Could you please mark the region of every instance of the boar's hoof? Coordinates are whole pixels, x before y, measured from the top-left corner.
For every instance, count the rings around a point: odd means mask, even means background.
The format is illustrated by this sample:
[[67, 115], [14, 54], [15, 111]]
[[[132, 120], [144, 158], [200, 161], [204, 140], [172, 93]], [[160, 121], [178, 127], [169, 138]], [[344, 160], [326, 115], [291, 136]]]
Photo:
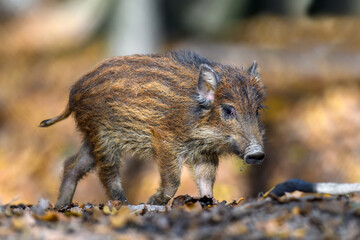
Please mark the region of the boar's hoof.
[[149, 198], [148, 202], [147, 203], [147, 204], [154, 205], [166, 205], [169, 201], [172, 198], [168, 196], [163, 196], [163, 194], [155, 193], [157, 194], [155, 194]]
[[53, 207], [57, 210], [59, 210], [71, 204], [71, 203], [60, 202], [56, 202], [55, 207]]

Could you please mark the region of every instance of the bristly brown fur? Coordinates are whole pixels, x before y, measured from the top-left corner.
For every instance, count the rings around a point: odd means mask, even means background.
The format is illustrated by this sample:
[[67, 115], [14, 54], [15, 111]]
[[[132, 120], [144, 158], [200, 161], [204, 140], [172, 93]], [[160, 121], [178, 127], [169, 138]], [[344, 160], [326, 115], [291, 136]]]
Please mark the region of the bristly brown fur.
[[[150, 198], [149, 204], [166, 204], [174, 195], [180, 183], [181, 166], [186, 162], [193, 167], [201, 195], [212, 195], [212, 191], [219, 155], [225, 153], [234, 153], [242, 157], [247, 147], [255, 142], [262, 146], [263, 132], [258, 119], [257, 112], [265, 98], [264, 88], [258, 76], [254, 77], [244, 70], [214, 62], [189, 51], [174, 51], [163, 54], [137, 55], [111, 58], [104, 61], [74, 84], [70, 93], [68, 109], [59, 117], [43, 121], [41, 126], [48, 126], [67, 117], [72, 112], [85, 141], [79, 153], [68, 160], [65, 165], [63, 181], [56, 207], [60, 207], [70, 203], [78, 180], [95, 166], [99, 166], [99, 176], [107, 190], [110, 198], [127, 202], [121, 183], [119, 168], [124, 153], [130, 153], [139, 158], [153, 159], [158, 162], [161, 178], [161, 185], [157, 193]], [[200, 89], [199, 81], [210, 81], [213, 76], [218, 80], [210, 89], [203, 89], [202, 99], [207, 101], [207, 106], [200, 104], [199, 95]], [[231, 106], [231, 115], [224, 117], [225, 106]], [[207, 71], [204, 76], [210, 78], [201, 80], [200, 71]]]

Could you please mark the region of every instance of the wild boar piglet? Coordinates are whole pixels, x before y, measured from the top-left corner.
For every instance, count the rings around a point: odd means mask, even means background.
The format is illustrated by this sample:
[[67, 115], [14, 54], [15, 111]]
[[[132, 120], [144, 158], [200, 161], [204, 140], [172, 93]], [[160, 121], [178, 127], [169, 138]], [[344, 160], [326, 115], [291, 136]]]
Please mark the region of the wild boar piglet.
[[82, 77], [72, 86], [67, 107], [61, 115], [41, 122], [40, 127], [47, 127], [66, 118], [73, 113], [77, 126], [83, 137], [83, 143], [78, 153], [65, 161], [63, 177], [56, 208], [60, 208], [71, 203], [77, 183], [87, 172], [97, 166], [99, 176], [110, 199], [128, 202], [122, 186], [119, 170], [123, 156], [130, 154], [135, 158], [156, 161], [160, 170], [161, 183], [156, 193], [150, 197], [148, 204], [165, 205], [174, 195], [179, 187], [181, 170], [184, 163], [192, 167], [200, 195], [212, 197], [215, 178], [219, 155], [231, 153], [238, 156], [250, 164], [262, 162], [265, 156], [263, 142], [264, 131], [259, 116], [265, 96], [264, 86], [260, 80], [255, 60], [249, 69], [238, 68], [209, 60], [191, 51], [171, 51], [163, 54], [137, 55], [109, 58], [99, 64], [91, 71]]

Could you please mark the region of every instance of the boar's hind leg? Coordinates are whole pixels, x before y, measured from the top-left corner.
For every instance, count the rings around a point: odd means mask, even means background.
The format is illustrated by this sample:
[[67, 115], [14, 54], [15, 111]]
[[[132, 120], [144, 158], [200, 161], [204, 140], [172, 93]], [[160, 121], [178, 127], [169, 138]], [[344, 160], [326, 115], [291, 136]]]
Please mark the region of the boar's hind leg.
[[108, 196], [113, 200], [118, 200], [124, 203], [128, 203], [125, 193], [122, 187], [120, 174], [119, 171], [119, 164], [120, 159], [108, 159], [105, 157], [105, 161], [101, 161], [101, 163], [99, 167], [99, 177], [103, 184], [106, 189]]
[[158, 161], [159, 163], [159, 167], [161, 180], [160, 187], [155, 194], [151, 196], [147, 203], [149, 204], [156, 205], [165, 205], [175, 194], [180, 184], [181, 166], [177, 166], [179, 165], [174, 160], [173, 162], [168, 159], [167, 159], [163, 161]]
[[64, 168], [64, 173], [61, 185], [58, 199], [55, 205], [55, 208], [59, 209], [62, 207], [67, 205], [71, 203], [78, 181], [88, 172], [95, 167], [95, 162], [88, 145], [85, 141], [79, 152], [65, 161]]
[[201, 198], [202, 196], [213, 197], [213, 186], [215, 181], [216, 171], [218, 164], [218, 157], [213, 155], [209, 155], [211, 156], [202, 156], [205, 158], [199, 159], [192, 165], [197, 185]]

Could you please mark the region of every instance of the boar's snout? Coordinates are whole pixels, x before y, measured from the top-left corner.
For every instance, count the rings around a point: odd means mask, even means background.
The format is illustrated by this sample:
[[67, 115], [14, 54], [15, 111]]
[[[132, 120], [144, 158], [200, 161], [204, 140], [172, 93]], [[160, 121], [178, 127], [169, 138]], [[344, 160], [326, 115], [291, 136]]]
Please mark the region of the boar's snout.
[[261, 146], [256, 144], [250, 146], [245, 150], [245, 154], [244, 159], [247, 164], [261, 164], [265, 157], [265, 154]]

